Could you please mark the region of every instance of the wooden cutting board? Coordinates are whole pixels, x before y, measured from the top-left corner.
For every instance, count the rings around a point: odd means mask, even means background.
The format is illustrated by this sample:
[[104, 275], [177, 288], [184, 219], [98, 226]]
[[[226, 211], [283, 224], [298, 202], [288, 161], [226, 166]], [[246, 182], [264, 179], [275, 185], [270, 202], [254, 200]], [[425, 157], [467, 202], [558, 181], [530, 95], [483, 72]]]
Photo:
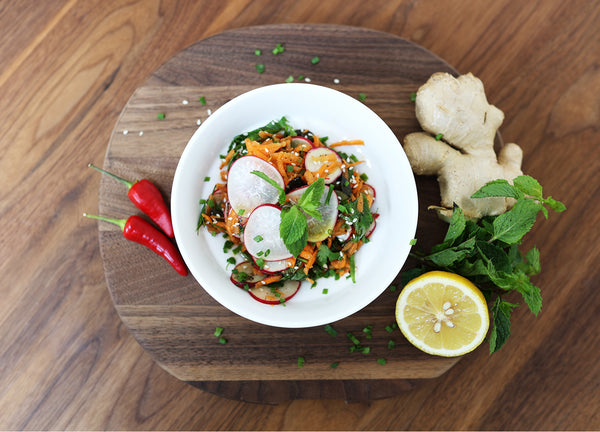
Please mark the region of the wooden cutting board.
[[[159, 365], [178, 378], [210, 391], [239, 399], [270, 402], [291, 397], [344, 397], [348, 400], [381, 397], [409, 388], [412, 379], [432, 378], [441, 375], [459, 361], [426, 355], [409, 345], [397, 329], [390, 333], [385, 328], [394, 323], [394, 309], [399, 290], [388, 289], [373, 303], [354, 315], [332, 324], [339, 334], [333, 338], [321, 327], [302, 329], [274, 328], [251, 322], [232, 313], [213, 300], [193, 278], [180, 276], [162, 259], [140, 245], [125, 240], [116, 226], [99, 221], [99, 239], [108, 288], [118, 314], [134, 337]], [[241, 93], [260, 86], [283, 82], [290, 76], [333, 88], [358, 98], [361, 92], [365, 95], [364, 103], [379, 114], [401, 141], [405, 134], [419, 129], [410, 95], [436, 71], [456, 73], [448, 64], [423, 48], [392, 35], [360, 28], [325, 25], [270, 25], [227, 31], [198, 42], [178, 54], [161, 67], [134, 93], [122, 112], [113, 132], [107, 149], [104, 168], [130, 180], [146, 178], [158, 185], [168, 202], [173, 177], [181, 152], [199, 124], [224, 103]], [[420, 208], [417, 236], [422, 247], [442, 239], [445, 226], [425, 208], [440, 201], [436, 180], [417, 178]], [[105, 216], [123, 218], [140, 213], [128, 199], [125, 186], [103, 175], [99, 195], [99, 213]], [[371, 351], [367, 355], [349, 350], [348, 332], [352, 332]], [[221, 344], [213, 334], [217, 326], [223, 327], [227, 344]], [[392, 253], [393, 245], [380, 245], [379, 253]], [[271, 52], [280, 42], [286, 50], [276, 56]], [[367, 326], [373, 327], [371, 340], [361, 331]], [[256, 64], [264, 64], [264, 73], [257, 73]], [[298, 357], [304, 357], [304, 367], [298, 367]], [[395, 342], [395, 348], [387, 348], [390, 340]], [[380, 358], [387, 360], [385, 365], [378, 364]], [[319, 63], [310, 62], [318, 55]], [[398, 277], [394, 286], [401, 286]]]

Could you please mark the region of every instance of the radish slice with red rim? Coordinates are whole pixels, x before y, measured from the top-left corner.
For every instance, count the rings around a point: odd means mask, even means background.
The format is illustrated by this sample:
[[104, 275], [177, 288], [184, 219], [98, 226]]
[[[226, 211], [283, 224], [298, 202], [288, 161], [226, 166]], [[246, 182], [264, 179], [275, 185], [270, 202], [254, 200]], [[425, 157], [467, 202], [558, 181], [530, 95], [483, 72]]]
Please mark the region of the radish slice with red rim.
[[270, 260], [275, 261], [287, 259], [292, 257], [281, 237], [279, 228], [281, 219], [281, 210], [273, 205], [265, 204], [257, 207], [250, 215], [245, 226], [243, 236], [243, 241], [247, 251], [255, 259]]
[[265, 260], [261, 270], [266, 273], [271, 274], [277, 273], [286, 270], [290, 268], [294, 265], [295, 260], [292, 258], [288, 259], [273, 261], [269, 261]]
[[374, 187], [366, 183], [362, 185], [362, 190], [361, 192], [371, 197], [372, 197], [371, 206], [371, 208], [373, 204], [376, 197], [376, 192]]
[[[324, 192], [320, 199], [320, 204], [317, 209], [321, 213], [322, 219], [320, 220], [306, 214], [308, 227], [308, 241], [314, 242], [321, 241], [329, 237], [338, 217], [338, 198], [335, 191], [331, 189], [331, 195], [329, 188], [325, 188]], [[292, 201], [297, 203], [308, 186], [305, 186], [297, 189], [287, 194], [287, 198]]]
[[251, 172], [256, 171], [261, 172], [274, 181], [282, 188], [284, 188], [284, 181], [280, 173], [273, 165], [258, 157], [249, 155], [250, 156], [244, 156], [234, 161], [228, 171], [227, 184], [228, 199], [234, 211], [240, 215], [247, 216], [258, 206], [264, 204], [272, 204], [277, 203], [279, 196], [279, 190], [262, 178]]
[[257, 285], [248, 291], [253, 298], [262, 303], [269, 304], [278, 304], [286, 301], [292, 298], [299, 290], [301, 283], [300, 281], [293, 281], [289, 280], [280, 285], [281, 284], [273, 284], [273, 286], [265, 285]]
[[304, 137], [298, 136], [291, 138], [291, 143], [292, 147], [296, 149], [300, 146], [299, 150], [304, 151], [308, 151], [314, 147], [314, 144], [308, 139]]
[[230, 279], [232, 283], [239, 287], [243, 288], [247, 287], [250, 288], [254, 287], [256, 283], [264, 279], [265, 279], [266, 275], [257, 271], [257, 267], [253, 263], [249, 261], [245, 261], [236, 265], [232, 271]]
[[331, 169], [324, 179], [326, 184], [331, 184], [341, 175], [342, 171], [341, 167], [342, 159], [334, 150], [326, 147], [317, 147], [307, 152], [305, 159], [305, 169], [311, 172], [317, 172], [321, 167], [329, 162], [334, 158], [339, 162], [339, 166]]

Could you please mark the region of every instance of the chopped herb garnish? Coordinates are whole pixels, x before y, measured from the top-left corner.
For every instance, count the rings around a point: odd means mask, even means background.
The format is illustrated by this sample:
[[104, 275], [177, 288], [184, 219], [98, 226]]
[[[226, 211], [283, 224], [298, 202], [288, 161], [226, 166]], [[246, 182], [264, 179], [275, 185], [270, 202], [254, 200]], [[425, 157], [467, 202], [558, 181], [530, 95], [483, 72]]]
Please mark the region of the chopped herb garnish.
[[157, 116], [158, 119], [160, 120], [165, 119], [165, 113], [158, 113]]
[[387, 345], [388, 349], [393, 349], [396, 345], [395, 341], [391, 340], [389, 340]]
[[368, 182], [368, 175], [366, 173], [362, 173], [361, 175], [360, 173], [360, 179], [366, 182], [367, 180]]
[[385, 358], [378, 358], [377, 361], [380, 365], [385, 365], [387, 362]]
[[327, 333], [333, 337], [336, 337], [338, 333], [332, 326], [328, 324], [327, 326], [326, 324], [324, 328]]
[[366, 338], [369, 339], [373, 338], [372, 337], [372, 331], [373, 327], [374, 326], [370, 325], [366, 327], [361, 330], [366, 334]]
[[204, 182], [206, 182], [210, 181], [211, 177], [210, 176], [206, 176], [205, 178], [204, 176]]
[[203, 96], [199, 98], [199, 102], [203, 105], [207, 105], [205, 104], [207, 103], [205, 97]]
[[259, 74], [262, 74], [265, 70], [265, 65], [263, 64], [256, 64], [256, 69]]
[[263, 240], [262, 236], [258, 235], [254, 237], [254, 241], [257, 242], [261, 242]]
[[366, 94], [364, 93], [359, 93], [359, 95], [358, 99], [362, 102], [364, 102], [366, 99]]
[[328, 294], [328, 290], [329, 289], [325, 288], [322, 290], [322, 294]]
[[233, 265], [237, 264], [236, 263], [236, 259], [233, 257], [231, 257], [227, 259], [227, 263]]
[[224, 344], [226, 344], [228, 342], [227, 339], [223, 338], [225, 337], [220, 337], [219, 339], [219, 343]]
[[245, 212], [245, 209], [241, 209], [238, 211], [238, 215], [242, 216]]
[[412, 92], [410, 95], [410, 100], [413, 102], [417, 101], [416, 100], [416, 92]]
[[255, 48], [254, 53], [256, 56], [260, 56], [262, 53], [263, 52], [259, 49], [256, 49]]
[[316, 56], [311, 59], [311, 63], [314, 65], [319, 63], [320, 62], [320, 58], [317, 56]]
[[442, 139], [443, 138], [443, 134], [442, 133], [438, 133], [435, 137], [436, 140], [438, 141]]
[[292, 165], [288, 165], [286, 168], [287, 173], [288, 172], [292, 172], [294, 171], [294, 167]]
[[330, 366], [331, 368], [335, 368], [339, 366], [339, 362], [333, 362]]
[[276, 55], [277, 55], [284, 52], [285, 50], [284, 46], [280, 43], [278, 43], [274, 49], [272, 51], [273, 54]]
[[294, 77], [291, 75], [289, 76], [285, 79], [285, 82], [290, 83], [292, 83], [294, 81]]
[[224, 327], [216, 327], [214, 334], [215, 337], [220, 337], [224, 329], [222, 328]]
[[412, 246], [416, 245], [417, 244], [417, 240], [418, 239], [414, 238], [410, 240], [409, 244]]
[[394, 328], [392, 326], [388, 325], [384, 327], [386, 328], [385, 329], [388, 333], [392, 333], [394, 330]]
[[390, 292], [395, 292], [397, 289], [398, 288], [394, 285], [390, 285], [389, 288]]
[[304, 365], [305, 361], [304, 357], [300, 356], [299, 356], [297, 360], [298, 367], [303, 367]]

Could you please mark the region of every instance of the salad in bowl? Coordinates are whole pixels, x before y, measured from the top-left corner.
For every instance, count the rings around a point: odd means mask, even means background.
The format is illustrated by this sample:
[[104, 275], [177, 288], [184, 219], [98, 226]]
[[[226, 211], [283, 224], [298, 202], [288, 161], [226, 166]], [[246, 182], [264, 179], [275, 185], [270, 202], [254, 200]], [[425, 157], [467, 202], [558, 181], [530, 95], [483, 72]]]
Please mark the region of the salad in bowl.
[[360, 310], [377, 298], [395, 279], [408, 256], [416, 230], [418, 210], [415, 180], [406, 156], [395, 135], [380, 117], [359, 100], [336, 90], [313, 84], [287, 83], [260, 87], [237, 96], [214, 111], [198, 128], [183, 151], [175, 172], [171, 195], [171, 208], [176, 242], [191, 274], [212, 298], [234, 313], [260, 324], [290, 328], [310, 327], [335, 322]]

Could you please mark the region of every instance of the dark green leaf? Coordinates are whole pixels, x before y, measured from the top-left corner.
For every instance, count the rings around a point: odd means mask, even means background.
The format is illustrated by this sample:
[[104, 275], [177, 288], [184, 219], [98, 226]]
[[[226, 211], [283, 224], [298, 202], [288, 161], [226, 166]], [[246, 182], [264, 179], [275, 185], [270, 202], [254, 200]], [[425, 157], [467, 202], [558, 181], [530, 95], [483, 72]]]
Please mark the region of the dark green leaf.
[[466, 225], [466, 219], [463, 212], [459, 207], [455, 205], [453, 211], [452, 217], [445, 237], [443, 242], [446, 243], [452, 244], [454, 240], [461, 236], [465, 229]]
[[497, 297], [491, 309], [492, 315], [492, 327], [489, 344], [490, 344], [490, 354], [499, 350], [507, 340], [510, 335], [511, 327], [510, 319], [513, 308], [517, 306], [517, 305], [506, 302], [499, 297]]
[[503, 197], [511, 197], [517, 199], [523, 196], [523, 194], [506, 180], [504, 179], [497, 179], [499, 180], [494, 180], [487, 183], [471, 196], [471, 198]]
[[292, 206], [291, 208], [282, 210], [281, 214], [280, 235], [289, 252], [296, 257], [306, 245], [308, 236], [308, 227], [305, 215], [301, 212], [297, 206]]
[[527, 232], [531, 229], [535, 222], [538, 213], [542, 205], [529, 199], [520, 199], [510, 210], [496, 217], [493, 222], [493, 234], [492, 241], [499, 240], [509, 244], [513, 244], [518, 243]]
[[509, 257], [505, 251], [500, 247], [494, 244], [482, 241], [478, 241], [477, 244], [477, 248], [479, 252], [482, 257], [486, 262], [490, 262], [497, 271], [508, 272], [512, 272], [512, 266]]
[[542, 200], [542, 187], [538, 181], [532, 177], [527, 175], [522, 175], [517, 177], [513, 181], [514, 185], [522, 192], [526, 195]]

